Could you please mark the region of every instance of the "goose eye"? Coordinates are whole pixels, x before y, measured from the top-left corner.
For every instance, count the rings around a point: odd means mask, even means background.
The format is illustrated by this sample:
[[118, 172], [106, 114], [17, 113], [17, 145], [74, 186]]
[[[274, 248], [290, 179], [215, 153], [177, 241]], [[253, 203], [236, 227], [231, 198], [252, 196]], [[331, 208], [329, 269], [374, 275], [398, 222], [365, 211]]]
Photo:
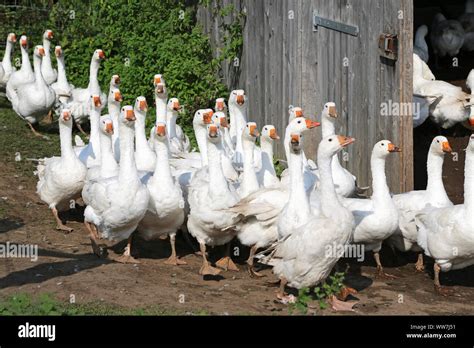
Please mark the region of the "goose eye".
[[333, 139], [331, 138], [327, 140], [330, 142], [332, 142]]
[[296, 123], [300, 124], [302, 122], [300, 120]]
[[381, 142], [381, 146], [384, 146], [386, 144], [382, 143]]
[[439, 140], [437, 140], [437, 143], [439, 143]]

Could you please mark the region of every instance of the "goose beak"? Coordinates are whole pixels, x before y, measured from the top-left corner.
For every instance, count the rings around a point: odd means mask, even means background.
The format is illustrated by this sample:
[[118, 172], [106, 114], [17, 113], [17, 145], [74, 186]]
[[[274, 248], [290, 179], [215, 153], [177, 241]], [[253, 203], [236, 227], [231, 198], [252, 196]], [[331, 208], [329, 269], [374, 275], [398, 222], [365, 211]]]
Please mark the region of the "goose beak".
[[148, 107], [146, 100], [140, 100], [139, 103], [139, 109], [142, 111], [147, 111]]
[[103, 50], [100, 50], [99, 53], [99, 58], [101, 59], [105, 59], [105, 54]]
[[53, 39], [54, 37], [54, 33], [52, 31], [48, 31], [48, 32], [47, 36], [49, 40]]
[[163, 84], [159, 83], [158, 85], [157, 83], [156, 89], [156, 93], [160, 94], [164, 93], [164, 88]]
[[115, 84], [119, 85], [121, 82], [120, 77], [118, 74], [115, 78]]
[[243, 105], [245, 101], [244, 96], [245, 95], [238, 95], [236, 99], [236, 100], [239, 105]]
[[134, 111], [130, 109], [128, 109], [127, 111], [126, 109], [126, 114], [125, 116], [126, 120], [131, 121], [135, 121], [136, 119]]
[[209, 137], [212, 138], [217, 138], [217, 126], [213, 125], [212, 124], [209, 128]]
[[270, 133], [270, 138], [275, 139], [273, 140], [277, 140], [281, 138], [277, 135], [276, 130], [277, 129], [270, 129], [269, 135]]
[[161, 137], [167, 136], [166, 135], [166, 126], [164, 125], [158, 125], [156, 128], [156, 134]]
[[295, 117], [303, 117], [303, 111], [301, 110], [296, 110], [295, 113]]
[[112, 134], [114, 133], [113, 124], [114, 123], [110, 122], [108, 124], [107, 122], [105, 129], [106, 133], [113, 135]]
[[23, 48], [27, 48], [27, 41], [26, 39], [22, 39], [21, 38], [20, 43]]
[[250, 135], [254, 137], [258, 137], [259, 135], [259, 133], [257, 129], [256, 125], [250, 125], [249, 130]]
[[94, 96], [93, 99], [95, 107], [100, 107], [101, 105], [101, 101], [99, 96]]
[[316, 127], [320, 126], [320, 123], [315, 121], [309, 120], [311, 119], [306, 119], [306, 125], [308, 129], [316, 128]]
[[291, 145], [296, 146], [298, 146], [300, 143], [300, 135], [296, 134], [291, 134]]
[[336, 118], [338, 117], [337, 113], [336, 108], [335, 106], [329, 106], [329, 108], [328, 112], [329, 116], [334, 117], [332, 118]]
[[12, 34], [11, 39], [12, 42], [15, 43], [16, 43], [17, 39], [15, 34]]
[[159, 76], [155, 76], [154, 79], [154, 84], [159, 85], [157, 84], [161, 84], [161, 77]]
[[204, 123], [206, 124], [210, 124], [212, 122], [212, 118], [213, 112], [211, 111], [204, 113], [203, 118]]
[[41, 56], [45, 56], [45, 51], [43, 47], [40, 47], [38, 50], [38, 51], [40, 55]]
[[344, 147], [348, 145], [353, 143], [355, 140], [355, 138], [348, 137], [339, 135], [338, 138], [339, 142], [342, 147]]
[[393, 144], [394, 143], [389, 143], [391, 144], [388, 144], [388, 151], [391, 152], [402, 152], [402, 150], [398, 147]]
[[227, 120], [226, 117], [221, 117], [220, 120], [220, 126], [224, 128], [227, 128], [228, 126]]
[[114, 97], [115, 101], [120, 102], [124, 101], [123, 100], [123, 98], [121, 92], [117, 91], [114, 93]]
[[448, 153], [452, 153], [452, 149], [449, 143], [450, 142], [443, 142], [442, 144], [442, 148], [443, 152]]
[[69, 121], [71, 116], [70, 112], [68, 111], [63, 111], [63, 117], [64, 121]]
[[474, 118], [470, 118], [469, 121], [470, 126], [474, 127]]
[[174, 102], [173, 105], [173, 110], [178, 111], [181, 109], [180, 103], [178, 102]]
[[220, 101], [216, 102], [216, 110], [219, 111], [223, 111], [224, 109], [224, 103], [223, 101]]
[[55, 49], [55, 53], [56, 57], [60, 57], [62, 52], [62, 51], [61, 47], [56, 47]]

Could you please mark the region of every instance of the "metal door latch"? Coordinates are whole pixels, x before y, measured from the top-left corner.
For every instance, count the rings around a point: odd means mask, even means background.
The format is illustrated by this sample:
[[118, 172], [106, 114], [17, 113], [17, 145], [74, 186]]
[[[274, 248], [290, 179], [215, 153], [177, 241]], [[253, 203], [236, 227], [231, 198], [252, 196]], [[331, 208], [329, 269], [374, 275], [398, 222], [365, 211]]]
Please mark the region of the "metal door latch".
[[358, 26], [349, 25], [344, 23], [339, 22], [318, 16], [317, 12], [315, 10], [313, 13], [313, 30], [314, 32], [318, 31], [319, 26], [323, 27], [337, 31], [354, 36], [358, 36], [359, 30]]
[[379, 42], [378, 46], [379, 46], [380, 55], [386, 58], [393, 60], [397, 60], [398, 58], [398, 38], [397, 34], [392, 34], [382, 33], [379, 38]]

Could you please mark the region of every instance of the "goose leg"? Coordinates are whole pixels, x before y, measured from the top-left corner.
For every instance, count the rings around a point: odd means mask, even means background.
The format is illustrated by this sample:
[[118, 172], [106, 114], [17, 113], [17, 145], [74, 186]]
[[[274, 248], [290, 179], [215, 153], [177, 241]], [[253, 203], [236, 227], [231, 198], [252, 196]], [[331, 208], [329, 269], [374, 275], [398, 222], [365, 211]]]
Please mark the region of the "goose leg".
[[31, 130], [35, 136], [40, 137], [47, 139], [49, 138], [45, 136], [44, 136], [40, 133], [37, 131], [36, 130], [31, 123], [27, 121], [27, 123]]
[[422, 252], [418, 254], [418, 259], [415, 265], [416, 271], [419, 272], [423, 272], [424, 270], [424, 265], [423, 254]]
[[133, 233], [129, 236], [128, 240], [127, 245], [123, 254], [123, 255], [117, 258], [116, 261], [122, 263], [132, 263], [134, 264], [141, 263], [131, 255], [132, 242], [134, 233], [133, 235]]
[[203, 263], [200, 269], [199, 274], [204, 276], [206, 275], [210, 275], [214, 276], [219, 274], [220, 270], [216, 268], [211, 266], [208, 261], [206, 255], [206, 246], [204, 243], [200, 243], [200, 249], [203, 259]]
[[171, 256], [163, 263], [170, 265], [183, 265], [187, 264], [185, 261], [181, 260], [177, 257], [176, 251], [175, 242], [176, 233], [172, 233], [174, 234], [170, 234], [170, 239], [171, 249], [172, 251]]
[[97, 230], [95, 226], [96, 225], [91, 224], [90, 222], [84, 221], [85, 226], [89, 233], [91, 241], [91, 244], [94, 254], [101, 258], [105, 258], [107, 255], [107, 248], [106, 246], [102, 244], [102, 245], [98, 244], [99, 238]]
[[286, 304], [295, 302], [295, 299], [293, 295], [289, 295], [285, 292], [285, 288], [288, 282], [286, 278], [282, 277], [280, 279], [280, 285], [276, 295], [277, 299], [279, 299], [281, 303]]
[[80, 124], [76, 122], [76, 125], [80, 132], [89, 139], [89, 135], [85, 132]]
[[216, 262], [216, 266], [226, 271], [231, 270], [229, 271], [234, 271], [238, 272], [239, 270], [238, 268], [233, 261], [230, 256], [231, 254], [231, 243], [229, 242], [226, 246], [226, 256], [225, 256]]
[[64, 225], [59, 217], [57, 209], [54, 207], [52, 207], [51, 210], [55, 218], [57, 223], [56, 230], [60, 230], [66, 232], [64, 233], [69, 233], [73, 231], [73, 229]]
[[380, 260], [380, 255], [379, 251], [374, 251], [373, 255], [377, 265], [377, 277], [388, 279], [396, 279], [399, 278], [395, 276], [384, 272], [383, 267]]
[[254, 268], [254, 257], [257, 250], [257, 248], [255, 244], [254, 246], [252, 246], [250, 250], [250, 254], [248, 260], [246, 261], [248, 265], [248, 271], [251, 277], [262, 277], [266, 276], [262, 274], [255, 271]]
[[52, 110], [50, 110], [45, 118], [45, 121], [44, 122], [48, 124], [51, 124], [53, 121]]
[[455, 293], [450, 289], [449, 289], [442, 287], [440, 283], [439, 276], [441, 269], [441, 267], [436, 263], [434, 263], [434, 285], [435, 291], [438, 295], [445, 296], [453, 295]]

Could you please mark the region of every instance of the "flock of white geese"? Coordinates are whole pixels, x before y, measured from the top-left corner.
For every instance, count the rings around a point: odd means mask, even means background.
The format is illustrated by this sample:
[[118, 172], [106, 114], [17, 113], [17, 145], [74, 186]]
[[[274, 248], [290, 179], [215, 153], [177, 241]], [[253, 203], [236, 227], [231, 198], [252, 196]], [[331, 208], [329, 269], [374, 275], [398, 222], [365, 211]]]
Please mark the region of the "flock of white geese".
[[[253, 277], [263, 276], [254, 269], [254, 259], [273, 267], [273, 272], [281, 281], [278, 296], [282, 301], [288, 300], [284, 285], [296, 288], [314, 286], [328, 277], [347, 246], [359, 244], [373, 252], [379, 276], [390, 276], [383, 271], [379, 252], [384, 241], [402, 251], [415, 251], [421, 253], [415, 268], [423, 271], [423, 253], [434, 259], [435, 289], [442, 294], [448, 293], [439, 283], [439, 273], [474, 265], [474, 135], [470, 136], [465, 163], [464, 204], [453, 205], [446, 194], [442, 179], [442, 168], [445, 155], [453, 150], [444, 136], [436, 136], [430, 146], [427, 163], [428, 184], [425, 190], [392, 195], [387, 184], [385, 168], [386, 158], [402, 151], [389, 140], [382, 140], [374, 144], [371, 156], [372, 185], [373, 195], [369, 198], [354, 198], [357, 191], [356, 178], [341, 165], [337, 154], [356, 140], [336, 133], [337, 106], [330, 101], [323, 106], [320, 124], [305, 117], [301, 108], [291, 106], [283, 139], [288, 165], [281, 178], [277, 177], [273, 163], [273, 145], [280, 139], [274, 126], [264, 125], [260, 133], [255, 122], [247, 121], [248, 96], [241, 90], [233, 90], [225, 103], [225, 98], [216, 99], [214, 109], [206, 108], [195, 111], [192, 125], [200, 151], [190, 151], [190, 141], [176, 122], [181, 107], [178, 98], [169, 98], [163, 75], [155, 75], [153, 84], [156, 122], [148, 138], [145, 129], [148, 105], [144, 96], [137, 97], [134, 105], [121, 105], [120, 76], [111, 76], [108, 95], [101, 92], [97, 77], [104, 52], [99, 49], [92, 54], [89, 85], [85, 88], [76, 88], [68, 83], [63, 50], [56, 45], [57, 71], [53, 69], [50, 54], [52, 31], [46, 30], [43, 45], [35, 47], [32, 70], [27, 52], [28, 42], [26, 36], [21, 36], [22, 66], [18, 71], [12, 69], [9, 56], [16, 39], [14, 33], [8, 36], [6, 57], [1, 64], [8, 97], [16, 113], [31, 124], [46, 116], [53, 107], [57, 109], [61, 148], [61, 156], [42, 159], [37, 169], [37, 194], [50, 207], [60, 230], [71, 231], [58, 216], [58, 211], [69, 209], [70, 201], [81, 196], [85, 203], [84, 222], [90, 235], [93, 251], [100, 257], [109, 257], [105, 240], [128, 241], [125, 251], [116, 261], [138, 263], [132, 256], [132, 234], [147, 240], [170, 237], [171, 255], [165, 262], [172, 265], [187, 264], [176, 254], [175, 239], [178, 231], [186, 231], [199, 242], [202, 260], [201, 275], [216, 275], [223, 270], [238, 271], [228, 248], [226, 254], [214, 264], [208, 261], [207, 246], [228, 245], [235, 238], [251, 249], [247, 267]], [[317, 150], [317, 164], [306, 157], [303, 148], [304, 137], [319, 125], [322, 129], [322, 138]], [[80, 124], [90, 119], [90, 140], [86, 145], [77, 136], [73, 144], [72, 133], [73, 119]], [[344, 308], [343, 297], [332, 300], [334, 308]], [[102, 110], [107, 103], [109, 113], [102, 116]], [[331, 254], [329, 246], [336, 246]]]

